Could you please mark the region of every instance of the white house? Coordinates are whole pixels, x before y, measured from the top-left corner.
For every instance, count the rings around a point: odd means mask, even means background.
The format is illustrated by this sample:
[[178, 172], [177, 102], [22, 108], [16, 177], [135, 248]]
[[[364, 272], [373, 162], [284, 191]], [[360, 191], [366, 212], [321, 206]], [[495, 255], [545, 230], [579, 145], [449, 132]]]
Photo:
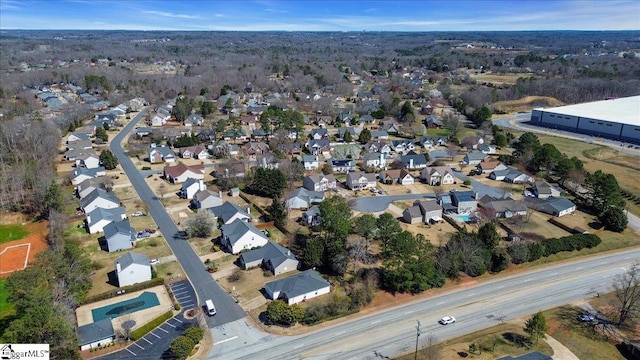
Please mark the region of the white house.
[[299, 262], [291, 252], [291, 251], [274, 242], [268, 242], [266, 245], [260, 248], [245, 252], [240, 256], [239, 261], [240, 265], [246, 269], [262, 266], [263, 268], [271, 271], [274, 275], [278, 275], [287, 272], [295, 270], [298, 268]]
[[192, 208], [197, 209], [203, 208], [205, 209], [222, 205], [223, 203], [222, 194], [221, 190], [219, 193], [215, 193], [209, 190], [205, 189], [206, 190], [197, 191], [193, 196], [191, 200], [191, 204]]
[[193, 178], [199, 180], [204, 178], [204, 168], [202, 165], [198, 165], [188, 166], [182, 163], [180, 163], [174, 166], [166, 166], [164, 169], [164, 175], [166, 179], [175, 184], [181, 183], [185, 182], [188, 178]]
[[316, 174], [308, 176], [303, 179], [303, 187], [308, 190], [313, 191], [322, 192], [326, 191], [330, 189], [336, 189], [337, 185], [337, 181], [333, 175]]
[[319, 168], [319, 159], [317, 155], [306, 155], [302, 157], [302, 158], [305, 170], [311, 171]]
[[191, 200], [197, 192], [206, 190], [206, 186], [202, 179], [188, 178], [182, 185], [180, 192], [180, 197]]
[[442, 185], [450, 185], [455, 183], [455, 178], [450, 168], [445, 166], [438, 166], [436, 167], [428, 167], [422, 170], [420, 174], [421, 179], [428, 184], [433, 186]]
[[243, 250], [246, 250], [261, 247], [267, 244], [268, 240], [263, 233], [251, 224], [240, 219], [238, 219], [228, 224], [223, 224], [220, 228], [222, 232], [221, 238], [221, 242], [231, 253], [235, 254], [239, 253]]
[[377, 175], [375, 174], [360, 172], [348, 172], [346, 180], [346, 185], [349, 189], [356, 190], [361, 190], [369, 188], [375, 188], [377, 184], [376, 185], [377, 179]]
[[88, 230], [90, 234], [94, 234], [100, 232], [102, 232], [105, 226], [112, 222], [121, 221], [126, 219], [126, 213], [124, 207], [115, 207], [117, 208], [110, 209], [96, 208], [92, 211], [86, 214], [86, 225]]
[[112, 222], [104, 226], [103, 231], [107, 249], [108, 252], [113, 252], [132, 248], [132, 247], [136, 240], [136, 230], [132, 228], [128, 220], [123, 220], [121, 221]]
[[216, 218], [224, 224], [230, 224], [238, 219], [247, 222], [251, 221], [250, 209], [247, 207], [246, 211], [237, 205], [233, 203], [227, 201], [221, 205], [212, 207], [206, 209], [213, 213]]
[[76, 186], [85, 180], [95, 178], [99, 176], [106, 176], [106, 169], [103, 167], [99, 167], [90, 169], [81, 167], [82, 168], [77, 168], [72, 171], [71, 179], [72, 185]]
[[94, 169], [99, 167], [100, 165], [100, 158], [94, 153], [90, 153], [92, 152], [78, 156], [75, 161], [76, 167], [82, 167], [90, 169]]
[[282, 299], [289, 305], [298, 303], [326, 294], [330, 293], [330, 283], [321, 277], [315, 270], [310, 269], [303, 272], [283, 278], [272, 281], [265, 284], [265, 291], [269, 298], [273, 300]]
[[118, 281], [119, 287], [129, 286], [134, 284], [151, 280], [151, 266], [148, 257], [143, 254], [131, 251], [116, 259], [114, 264]]
[[98, 207], [106, 209], [112, 209], [120, 206], [120, 202], [119, 198], [112, 193], [107, 191], [100, 188], [97, 188], [79, 201], [80, 207], [85, 213], [89, 213]]
[[368, 153], [363, 156], [363, 160], [366, 167], [372, 167], [377, 169], [382, 168], [386, 165], [386, 159], [385, 155], [379, 152], [371, 152], [373, 153]]

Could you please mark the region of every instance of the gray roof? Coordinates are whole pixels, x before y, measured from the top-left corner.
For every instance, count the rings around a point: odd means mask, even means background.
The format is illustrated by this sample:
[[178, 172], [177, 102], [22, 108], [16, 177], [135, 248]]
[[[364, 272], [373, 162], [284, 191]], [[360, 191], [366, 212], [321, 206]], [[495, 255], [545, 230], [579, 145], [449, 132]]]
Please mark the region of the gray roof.
[[502, 199], [500, 200], [494, 200], [486, 202], [481, 206], [493, 209], [498, 213], [511, 212], [520, 212], [527, 211], [528, 207], [526, 206], [524, 202], [510, 199]]
[[411, 218], [415, 218], [422, 217], [423, 214], [422, 213], [419, 206], [413, 206], [404, 210], [403, 214], [404, 216], [404, 213], [408, 213], [410, 217]]
[[412, 151], [410, 151], [407, 155], [403, 155], [398, 157], [397, 160], [405, 164], [409, 165], [411, 160], [413, 160], [413, 166], [416, 167], [414, 166], [426, 165], [427, 163], [426, 157], [422, 154], [418, 154]]
[[372, 138], [387, 137], [388, 137], [388, 132], [383, 130], [371, 130], [370, 133]]
[[253, 225], [240, 219], [235, 219], [232, 223], [228, 224], [223, 224], [220, 228], [223, 234], [223, 236], [227, 237], [230, 244], [233, 245], [245, 234], [248, 232], [251, 232], [260, 237], [265, 238], [265, 235]]
[[76, 177], [80, 175], [86, 175], [92, 177], [96, 177], [98, 172], [104, 172], [106, 171], [104, 167], [100, 166], [101, 167], [93, 168], [86, 168], [82, 167], [74, 169], [72, 173], [72, 177]]
[[291, 192], [287, 199], [288, 200], [298, 197], [305, 201], [309, 204], [317, 200], [321, 202], [324, 197], [324, 193], [322, 192], [311, 191], [305, 188], [300, 187]]
[[528, 353], [515, 357], [509, 356], [502, 357], [497, 360], [552, 360], [552, 357], [537, 351], [532, 352]]
[[77, 187], [78, 192], [80, 192], [90, 187], [102, 188], [107, 181], [108, 180], [106, 176], [98, 176], [100, 177], [90, 178], [85, 180], [78, 184]]
[[212, 212], [215, 216], [219, 218], [225, 223], [230, 219], [236, 214], [239, 213], [246, 216], [246, 217], [250, 217], [246, 210], [243, 209], [239, 206], [233, 203], [227, 201], [221, 205], [216, 207], [208, 208], [208, 210]]
[[314, 155], [303, 155], [302, 160], [304, 163], [313, 162], [318, 162], [318, 156]]
[[480, 161], [487, 157], [488, 156], [484, 153], [480, 151], [475, 150], [466, 154], [466, 158], [471, 161]]
[[248, 263], [260, 260], [264, 262], [270, 261], [273, 267], [275, 268], [287, 260], [297, 260], [290, 250], [276, 243], [269, 241], [267, 244], [260, 248], [252, 250], [242, 254], [241, 256], [246, 263]]
[[90, 140], [90, 135], [85, 133], [79, 132], [74, 132], [69, 135], [72, 135], [81, 140]]
[[289, 298], [291, 298], [305, 294], [318, 289], [330, 286], [330, 283], [324, 279], [314, 270], [310, 269], [300, 273], [266, 283], [264, 287], [269, 289], [273, 292], [279, 292]]
[[88, 194], [84, 198], [80, 199], [80, 207], [83, 209], [97, 199], [102, 198], [119, 205], [120, 200], [117, 196], [112, 193], [100, 188], [96, 188]]
[[97, 207], [92, 211], [87, 214], [87, 219], [91, 221], [86, 224], [90, 227], [98, 222], [102, 220], [108, 220], [112, 222], [115, 221], [121, 221], [123, 216], [125, 213], [125, 207], [120, 207], [109, 209], [105, 209]]
[[307, 176], [313, 183], [317, 183], [321, 181], [324, 177], [325, 178], [330, 182], [335, 182], [336, 180], [334, 176], [330, 174], [326, 175], [322, 174], [315, 174]]
[[115, 337], [115, 332], [110, 318], [105, 318], [105, 319], [78, 327], [76, 329], [80, 345], [88, 344], [111, 337]]
[[366, 161], [373, 160], [377, 160], [381, 158], [382, 154], [379, 152], [371, 152], [373, 153], [368, 153], [363, 156], [363, 160]]
[[130, 251], [115, 260], [114, 265], [120, 263], [121, 268], [124, 269], [133, 264], [143, 265], [150, 266], [149, 258], [146, 255], [132, 251]]
[[576, 206], [574, 203], [569, 200], [565, 198], [558, 198], [548, 197], [544, 203], [546, 206], [544, 207], [549, 207], [557, 212], [559, 212]]
[[104, 232], [105, 239], [108, 239], [117, 234], [123, 234], [131, 237], [131, 240], [134, 241], [136, 240], [136, 229], [132, 228], [128, 220], [121, 220], [123, 221], [113, 222], [105, 226], [103, 230]]
[[320, 212], [320, 209], [318, 205], [314, 205], [302, 213], [305, 214], [309, 217], [315, 216], [319, 216]]
[[188, 189], [188, 188], [194, 184], [198, 184], [200, 180], [194, 178], [188, 177], [182, 185], [181, 189], [184, 190]]
[[418, 205], [423, 211], [428, 212], [438, 210], [442, 210], [442, 207], [437, 201], [433, 200], [428, 200], [426, 201], [416, 201], [414, 204]]

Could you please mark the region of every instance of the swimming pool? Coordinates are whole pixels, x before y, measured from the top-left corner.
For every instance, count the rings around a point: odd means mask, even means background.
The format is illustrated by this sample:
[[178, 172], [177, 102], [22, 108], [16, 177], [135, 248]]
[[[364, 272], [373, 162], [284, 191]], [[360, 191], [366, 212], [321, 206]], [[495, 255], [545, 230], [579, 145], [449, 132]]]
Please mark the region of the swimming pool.
[[149, 308], [160, 305], [157, 295], [152, 292], [144, 292], [137, 297], [95, 309], [92, 310], [93, 321], [96, 322], [108, 318], [112, 319], [127, 314], [132, 313]]
[[470, 214], [459, 214], [451, 216], [458, 222], [467, 223], [472, 217], [472, 215]]

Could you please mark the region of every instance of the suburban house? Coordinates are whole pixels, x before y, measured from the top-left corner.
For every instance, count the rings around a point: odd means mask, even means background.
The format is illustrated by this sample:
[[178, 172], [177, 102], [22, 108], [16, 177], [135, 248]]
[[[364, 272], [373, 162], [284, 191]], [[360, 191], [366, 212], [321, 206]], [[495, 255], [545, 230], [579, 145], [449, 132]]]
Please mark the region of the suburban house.
[[[450, 199], [450, 203], [458, 214], [470, 214], [476, 211], [477, 207], [477, 194], [472, 191], [465, 191], [451, 190], [448, 195]], [[448, 208], [441, 202], [444, 210]]]
[[411, 151], [415, 149], [415, 146], [412, 140], [393, 140], [391, 143], [391, 148], [394, 152], [399, 153], [403, 153], [406, 151]]
[[200, 145], [196, 145], [194, 146], [182, 147], [178, 149], [178, 155], [182, 158], [187, 159], [191, 159], [191, 158], [195, 159], [200, 160], [208, 159], [210, 155], [205, 147]]
[[310, 171], [315, 170], [319, 168], [319, 159], [317, 155], [303, 155], [302, 160], [305, 170]]
[[310, 154], [319, 156], [321, 155], [327, 158], [331, 156], [330, 152], [331, 150], [330, 144], [329, 140], [323, 140], [325, 139], [317, 140], [313, 139], [308, 141], [305, 145]]
[[105, 190], [107, 189], [107, 185], [111, 181], [105, 176], [99, 176], [99, 177], [87, 179], [83, 181], [75, 187], [76, 193], [79, 198], [83, 198], [85, 197], [94, 190], [98, 188]]
[[387, 131], [381, 130], [372, 130], [370, 131], [371, 135], [371, 139], [376, 140], [387, 140], [389, 139], [389, 135]]
[[424, 136], [426, 137], [422, 137], [419, 141], [420, 146], [421, 146], [428, 149], [439, 146], [446, 146], [447, 144], [447, 139], [443, 137], [434, 137]]
[[316, 174], [307, 176], [303, 180], [303, 187], [306, 189], [311, 191], [322, 192], [332, 189], [336, 189], [337, 183], [335, 177], [332, 175]]
[[76, 167], [82, 167], [90, 169], [94, 169], [99, 167], [100, 165], [100, 159], [98, 155], [97, 155], [93, 152], [89, 152], [83, 154], [76, 157], [75, 162]]
[[427, 165], [427, 160], [424, 154], [418, 154], [413, 151], [409, 151], [406, 155], [402, 155], [397, 158], [397, 161], [403, 164], [407, 169], [412, 170], [425, 168]]
[[383, 130], [390, 134], [392, 133], [396, 134], [398, 133], [400, 128], [399, 125], [392, 120], [384, 120], [386, 121], [382, 121], [381, 125], [379, 129], [379, 130]]
[[153, 130], [151, 127], [140, 127], [135, 129], [135, 133], [138, 138], [142, 138], [148, 136], [149, 136], [152, 134]]
[[97, 188], [90, 193], [79, 201], [80, 209], [86, 214], [92, 211], [97, 208], [111, 209], [116, 208], [120, 206], [120, 199], [114, 194], [103, 189]]
[[182, 185], [180, 192], [180, 197], [182, 198], [191, 200], [198, 191], [206, 190], [206, 186], [202, 179], [188, 178]]
[[477, 165], [488, 156], [488, 155], [480, 151], [474, 150], [466, 154], [463, 160], [463, 164], [470, 165]]
[[478, 145], [478, 150], [486, 154], [495, 154], [497, 150], [496, 146], [495, 145], [483, 143], [483, 144]]
[[215, 164], [214, 169], [214, 176], [217, 178], [241, 178], [245, 177], [246, 171], [246, 167], [244, 162], [234, 158], [230, 158], [226, 163], [219, 163]]
[[377, 184], [377, 175], [372, 173], [365, 173], [360, 171], [358, 172], [348, 172], [346, 179], [346, 184], [347, 188], [354, 190], [361, 190], [369, 188], [375, 188]]
[[150, 163], [163, 163], [161, 162], [170, 163], [174, 163], [176, 160], [176, 156], [174, 152], [170, 147], [166, 146], [157, 146], [153, 143], [148, 149], [148, 158]]
[[390, 155], [392, 151], [390, 146], [384, 142], [380, 141], [371, 141], [364, 145], [364, 150], [369, 153], [376, 152], [382, 153], [384, 155], [385, 159], [390, 157]]
[[434, 115], [429, 115], [424, 119], [424, 124], [430, 129], [438, 129], [443, 127], [443, 125], [441, 121], [437, 119], [438, 118]]
[[228, 251], [234, 254], [239, 254], [242, 250], [246, 250], [261, 247], [267, 244], [268, 240], [262, 232], [253, 225], [238, 218], [237, 218], [232, 222], [223, 224], [220, 228], [222, 232], [221, 240], [222, 245], [226, 247]]
[[528, 183], [533, 182], [533, 178], [523, 173], [516, 169], [507, 166], [507, 169], [503, 170], [494, 171], [490, 173], [489, 178], [493, 180], [500, 181], [517, 184]]
[[89, 350], [105, 346], [113, 343], [116, 337], [111, 318], [106, 318], [76, 328], [76, 333], [78, 338], [80, 350], [82, 351]]
[[386, 166], [386, 156], [383, 154], [379, 152], [373, 152], [369, 153], [366, 153], [363, 157], [363, 159], [365, 167], [369, 167], [378, 169], [382, 168]]
[[356, 167], [356, 163], [355, 160], [351, 159], [331, 159], [329, 162], [334, 172], [339, 173], [354, 171]]
[[174, 166], [166, 166], [164, 169], [164, 177], [173, 184], [177, 184], [185, 182], [189, 178], [193, 178], [199, 180], [204, 180], [204, 166], [200, 165], [194, 165], [190, 166], [180, 163]]
[[421, 223], [421, 222], [425, 223], [438, 222], [442, 220], [443, 208], [437, 201], [433, 200], [423, 201], [417, 200], [412, 207], [405, 209], [402, 216], [404, 221], [410, 224]]
[[488, 174], [494, 171], [500, 171], [508, 169], [508, 167], [498, 160], [493, 158], [488, 157], [488, 158], [483, 159], [478, 165], [477, 163], [476, 169], [480, 171], [484, 174]]
[[450, 167], [442, 166], [434, 166], [430, 167], [427, 167], [422, 170], [420, 174], [420, 178], [426, 183], [433, 186], [448, 185], [455, 184], [456, 180]]
[[381, 183], [388, 184], [398, 183], [402, 185], [414, 185], [414, 179], [409, 172], [405, 169], [394, 169], [392, 170], [386, 170], [379, 173], [378, 177]]
[[315, 205], [314, 205], [302, 213], [302, 218], [303, 222], [309, 226], [316, 226], [320, 224], [320, 211], [319, 206]]
[[108, 252], [113, 252], [132, 248], [133, 244], [136, 240], [136, 230], [131, 227], [128, 220], [124, 220], [116, 222], [112, 222], [103, 227], [104, 235]]
[[352, 141], [355, 141], [356, 137], [356, 132], [354, 128], [352, 127], [341, 127], [337, 129], [337, 137], [339, 141], [344, 141], [345, 133], [349, 131]]
[[510, 198], [499, 199], [486, 195], [479, 200], [478, 205], [483, 208], [488, 209], [495, 213], [495, 216], [501, 218], [510, 218], [514, 216], [526, 216], [528, 209], [527, 205], [523, 202], [514, 200]]
[[91, 141], [92, 140], [77, 140], [69, 142], [66, 146], [67, 150], [91, 150], [93, 149], [93, 145]]
[[209, 208], [206, 208], [223, 224], [229, 224], [233, 222], [238, 219], [249, 223], [252, 219], [248, 207], [246, 210], [231, 202], [226, 201], [222, 205]]
[[250, 161], [256, 161], [259, 156], [263, 155], [270, 154], [270, 150], [269, 146], [265, 143], [261, 142], [247, 142], [243, 147], [244, 158]]
[[88, 149], [78, 148], [74, 148], [76, 149], [70, 149], [66, 151], [63, 155], [63, 159], [67, 161], [72, 161], [76, 162], [78, 160], [83, 156], [91, 154], [95, 156], [95, 152], [92, 148]]
[[291, 252], [291, 251], [276, 243], [269, 241], [268, 243], [260, 248], [249, 251], [241, 254], [239, 260], [240, 266], [246, 269], [258, 267], [271, 271], [275, 275], [279, 275], [283, 273], [295, 270], [298, 268], [299, 262]]
[[197, 191], [193, 196], [190, 203], [193, 209], [205, 209], [222, 205], [223, 203], [222, 197], [222, 193], [216, 193], [209, 190], [205, 189]]
[[536, 197], [540, 199], [545, 199], [551, 197], [560, 197], [562, 190], [560, 187], [555, 184], [550, 184], [544, 180], [534, 181], [533, 187], [533, 191]]
[[121, 221], [126, 219], [126, 212], [124, 207], [117, 207], [112, 209], [96, 208], [90, 212], [86, 214], [85, 222], [89, 233], [94, 234], [100, 232], [102, 232], [104, 227], [110, 223], [113, 222]]
[[136, 252], [130, 251], [116, 259], [114, 264], [118, 281], [119, 287], [127, 286], [151, 280], [152, 276], [151, 271], [151, 267], [149, 259], [146, 255]]
[[550, 215], [560, 217], [572, 213], [576, 210], [576, 205], [572, 202], [565, 198], [561, 198], [549, 197], [545, 199], [526, 198], [527, 204], [532, 208], [536, 210]]
[[85, 180], [95, 178], [99, 176], [106, 176], [106, 171], [104, 167], [91, 168], [93, 169], [85, 168], [75, 168], [72, 172], [71, 177], [71, 181], [74, 186], [79, 184]]
[[326, 294], [330, 293], [330, 283], [324, 279], [314, 269], [310, 269], [303, 272], [283, 278], [265, 283], [265, 291], [268, 297], [273, 300], [281, 299], [290, 305], [298, 303]]
[[204, 121], [203, 117], [193, 112], [183, 121], [183, 125], [188, 127], [191, 126], [202, 126], [202, 125]]
[[328, 130], [324, 128], [320, 128], [318, 129], [312, 129], [310, 135], [311, 139], [314, 140], [327, 140], [329, 139]]
[[78, 132], [76, 132], [78, 131], [70, 133], [67, 137], [67, 143], [69, 143], [80, 140], [89, 141], [91, 141], [91, 135], [90, 135], [86, 133]]
[[306, 209], [310, 208], [312, 204], [318, 203], [324, 200], [324, 192], [311, 191], [305, 188], [301, 187], [296, 189], [289, 194], [284, 203], [285, 209]]

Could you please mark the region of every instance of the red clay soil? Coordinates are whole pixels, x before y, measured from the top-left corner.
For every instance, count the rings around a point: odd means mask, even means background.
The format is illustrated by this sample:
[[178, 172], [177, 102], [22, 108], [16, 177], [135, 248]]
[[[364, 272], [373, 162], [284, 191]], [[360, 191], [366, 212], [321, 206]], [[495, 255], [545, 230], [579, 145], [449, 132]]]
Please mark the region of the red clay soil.
[[[28, 256], [28, 263], [34, 261], [36, 254], [47, 249], [46, 237], [48, 230], [48, 221], [41, 221], [36, 223], [29, 223], [26, 227], [29, 232], [28, 236], [22, 239], [13, 241], [0, 245], [0, 278], [7, 277], [14, 271], [22, 269], [25, 261], [27, 246], [14, 247], [14, 246], [31, 243]], [[13, 247], [5, 251], [4, 250], [9, 247]]]

